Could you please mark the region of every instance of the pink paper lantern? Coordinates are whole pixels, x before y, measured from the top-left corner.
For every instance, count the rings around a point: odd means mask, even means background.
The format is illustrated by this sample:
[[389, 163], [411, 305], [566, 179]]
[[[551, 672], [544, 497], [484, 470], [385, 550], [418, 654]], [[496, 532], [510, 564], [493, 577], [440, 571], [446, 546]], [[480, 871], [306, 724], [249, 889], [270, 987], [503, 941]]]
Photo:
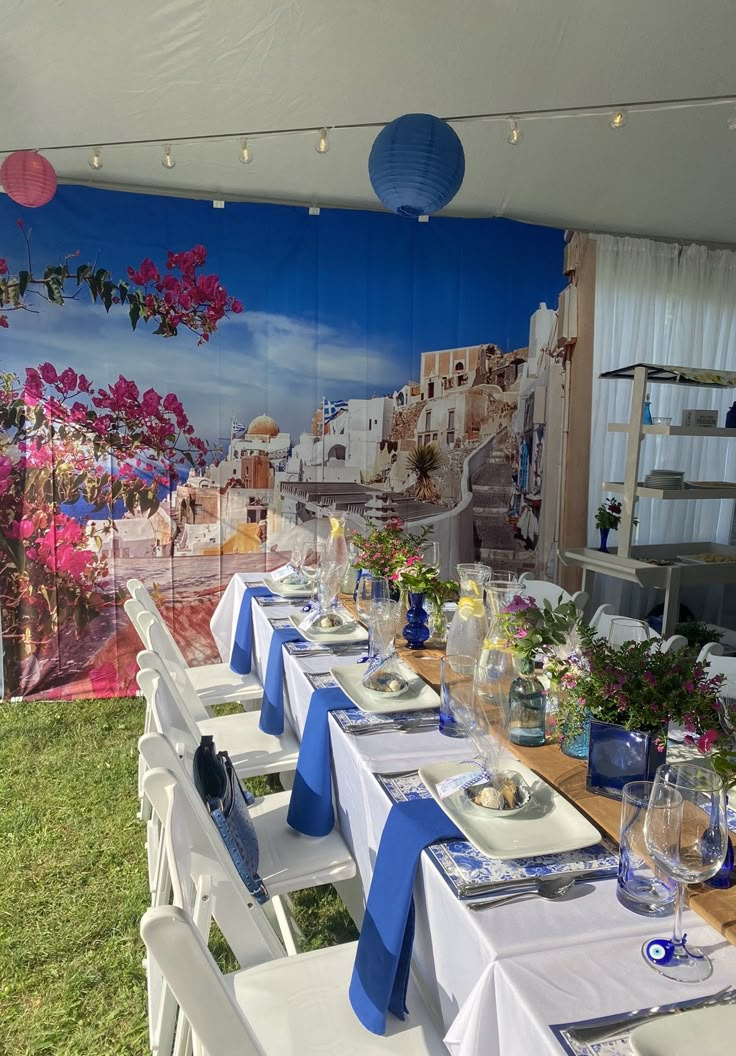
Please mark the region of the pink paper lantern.
[[26, 150], [15, 152], [6, 157], [0, 168], [0, 181], [9, 197], [18, 204], [33, 208], [45, 205], [53, 198], [57, 187], [57, 178], [54, 168], [48, 160], [35, 151]]

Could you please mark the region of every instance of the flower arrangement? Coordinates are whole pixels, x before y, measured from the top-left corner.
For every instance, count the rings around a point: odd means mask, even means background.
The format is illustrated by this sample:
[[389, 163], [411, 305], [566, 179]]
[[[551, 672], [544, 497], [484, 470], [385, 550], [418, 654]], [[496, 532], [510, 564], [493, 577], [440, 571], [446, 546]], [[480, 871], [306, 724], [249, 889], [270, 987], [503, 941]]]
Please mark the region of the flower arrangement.
[[578, 611], [573, 602], [560, 602], [554, 608], [546, 598], [541, 609], [532, 599], [517, 594], [501, 611], [498, 618], [500, 631], [507, 645], [519, 659], [522, 673], [528, 674], [534, 671], [537, 655], [550, 657], [557, 648], [563, 646], [571, 630], [578, 620]]
[[126, 305], [133, 331], [140, 320], [157, 322], [155, 334], [165, 337], [175, 337], [180, 326], [187, 329], [199, 337], [198, 344], [206, 343], [226, 313], [240, 314], [243, 310], [243, 303], [227, 294], [217, 275], [206, 275], [197, 271], [206, 264], [207, 250], [202, 244], [180, 253], [169, 252], [163, 273], [148, 257], [137, 268], [127, 267], [128, 281], [114, 281], [109, 269], [82, 263], [72, 273], [68, 262], [79, 253], [68, 255], [61, 263], [46, 266], [42, 274], [34, 274], [30, 252], [30, 234], [19, 219], [18, 224], [26, 243], [27, 265], [12, 275], [5, 257], [0, 259], [0, 316], [0, 327], [9, 327], [8, 312], [19, 310], [35, 312], [33, 297], [41, 297], [58, 306], [78, 296], [82, 287], [86, 287], [94, 303], [101, 303], [109, 314], [113, 305]]
[[559, 721], [570, 738], [582, 731], [586, 714], [595, 719], [656, 735], [660, 747], [665, 744], [668, 722], [684, 723], [691, 734], [697, 733], [699, 750], [707, 751], [718, 738], [717, 730], [718, 693], [722, 681], [719, 677], [709, 678], [703, 666], [693, 657], [685, 653], [671, 654], [652, 646], [652, 642], [628, 642], [615, 648], [605, 639], [596, 637], [591, 629], [581, 625], [578, 629], [581, 641], [580, 653], [570, 658], [566, 669], [559, 674]]
[[356, 532], [352, 533], [350, 539], [355, 552], [354, 563], [356, 567], [365, 570], [375, 577], [386, 577], [396, 581], [399, 577], [400, 570], [422, 560], [422, 546], [431, 530], [425, 527], [416, 536], [406, 532], [404, 522], [398, 518], [391, 518], [383, 526], [371, 525], [365, 534]]
[[[622, 506], [620, 500], [610, 497], [597, 508], [595, 516], [595, 527], [602, 531], [611, 530], [615, 531], [619, 528], [622, 510]], [[633, 523], [635, 526], [639, 523], [637, 518], [634, 518]]]
[[435, 567], [424, 563], [419, 557], [410, 557], [407, 561], [406, 566], [389, 577], [398, 582], [399, 587], [411, 593], [424, 595], [429, 603], [440, 605], [457, 594], [458, 584], [452, 580], [445, 581], [440, 579], [439, 572]]

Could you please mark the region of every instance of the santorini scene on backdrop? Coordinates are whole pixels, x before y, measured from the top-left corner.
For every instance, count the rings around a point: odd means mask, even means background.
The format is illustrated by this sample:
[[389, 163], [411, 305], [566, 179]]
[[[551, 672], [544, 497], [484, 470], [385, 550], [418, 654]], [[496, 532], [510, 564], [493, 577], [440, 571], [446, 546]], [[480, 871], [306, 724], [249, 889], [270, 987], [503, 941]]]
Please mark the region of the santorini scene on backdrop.
[[[327, 506], [367, 521], [387, 506], [410, 525], [452, 518], [460, 507], [472, 521], [474, 554], [501, 567], [532, 568], [539, 519], [543, 444], [536, 363], [554, 328], [555, 313], [537, 305], [552, 285], [557, 253], [524, 308], [482, 323], [490, 343], [417, 349], [400, 322], [365, 332], [357, 306], [346, 303], [329, 324], [271, 312], [266, 293], [248, 303], [250, 276], [212, 275], [210, 247], [141, 256], [140, 248], [117, 245], [116, 230], [108, 271], [80, 265], [88, 250], [56, 266], [46, 245], [33, 248], [40, 278], [8, 254], [1, 277], [6, 289], [0, 447], [0, 515], [5, 535], [1, 561], [5, 696], [79, 697], [133, 691], [138, 643], [122, 610], [125, 582], [135, 576], [149, 586], [192, 664], [215, 660], [206, 625], [232, 573], [276, 566], [294, 531]], [[457, 332], [440, 318], [432, 329], [440, 336]], [[474, 453], [472, 480], [463, 482], [464, 463]], [[53, 243], [66, 246], [68, 238], [59, 224]]]

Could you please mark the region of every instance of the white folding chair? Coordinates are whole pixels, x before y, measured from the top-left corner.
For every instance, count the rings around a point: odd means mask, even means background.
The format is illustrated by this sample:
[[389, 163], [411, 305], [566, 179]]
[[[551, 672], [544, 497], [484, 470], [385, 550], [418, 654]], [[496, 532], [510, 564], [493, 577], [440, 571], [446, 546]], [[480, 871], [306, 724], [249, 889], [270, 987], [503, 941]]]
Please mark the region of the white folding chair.
[[[144, 916], [140, 931], [148, 952], [148, 969], [152, 995], [159, 995], [159, 1005], [153, 1009], [156, 1052], [185, 1053], [191, 1043], [193, 1052], [232, 1056], [316, 1056], [329, 1050], [355, 1056], [446, 1056], [446, 1050], [417, 988], [411, 982], [408, 995], [409, 1019], [403, 1022], [390, 1016], [386, 1036], [378, 1037], [365, 1030], [356, 1017], [348, 1001], [348, 986], [357, 944], [352, 943], [284, 958], [272, 942], [263, 909], [233, 877], [226, 863], [203, 837], [206, 830], [196, 830], [197, 845], [191, 847], [191, 816], [182, 820], [188, 801], [167, 771], [151, 770], [145, 779], [155, 799], [166, 797], [165, 845], [175, 905], [153, 907]], [[227, 940], [240, 964], [254, 965], [223, 976], [206, 945], [213, 914], [223, 918]], [[161, 995], [173, 995], [183, 1015], [171, 1015], [171, 1001], [164, 996], [166, 1015], [160, 1015]]]
[[588, 593], [581, 591], [577, 591], [572, 595], [563, 588], [549, 581], [532, 579], [530, 573], [524, 573], [518, 578], [524, 587], [525, 594], [539, 606], [543, 605], [544, 601], [548, 600], [553, 607], [563, 602], [573, 602], [581, 615], [588, 600]]
[[[260, 701], [262, 694], [262, 685], [254, 674], [240, 675], [231, 670], [229, 664], [225, 662], [194, 666], [188, 664], [149, 592], [138, 579], [129, 579], [126, 585], [132, 599], [141, 609], [137, 609], [126, 601], [124, 607], [145, 644], [143, 648], [152, 648], [184, 671], [188, 679], [206, 707], [224, 703], [242, 703]], [[148, 626], [155, 626], [157, 642], [156, 646], [152, 646], [143, 638], [137, 622], [142, 611], [149, 614], [152, 619]]]
[[729, 697], [736, 698], [736, 657], [732, 656], [716, 655], [712, 653], [707, 657], [708, 674], [712, 677], [716, 675], [722, 675], [725, 679], [723, 694]]
[[724, 648], [721, 643], [713, 641], [703, 645], [698, 655], [698, 662], [704, 664], [708, 662], [713, 657], [721, 657], [724, 652]]
[[227, 751], [240, 778], [294, 770], [298, 759], [299, 745], [294, 733], [286, 726], [283, 734], [278, 736], [262, 732], [258, 725], [260, 714], [256, 712], [238, 713], [224, 716], [208, 717], [194, 692], [189, 696], [183, 694], [172, 678], [164, 661], [153, 651], [142, 651], [137, 657], [139, 668], [137, 681], [152, 711], [153, 722], [157, 731], [169, 737], [172, 741], [187, 740], [196, 747], [203, 735], [211, 734], [220, 748]]

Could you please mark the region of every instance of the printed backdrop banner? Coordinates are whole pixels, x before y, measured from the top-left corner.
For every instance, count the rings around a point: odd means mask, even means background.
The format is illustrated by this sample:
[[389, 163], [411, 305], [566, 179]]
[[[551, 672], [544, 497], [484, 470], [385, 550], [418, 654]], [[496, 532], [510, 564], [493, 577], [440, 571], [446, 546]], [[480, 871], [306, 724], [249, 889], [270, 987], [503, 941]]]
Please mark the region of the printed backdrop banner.
[[[464, 457], [492, 434], [508, 433], [517, 373], [525, 355], [531, 314], [542, 300], [555, 305], [561, 280], [562, 233], [502, 220], [433, 219], [421, 224], [386, 214], [357, 212], [236, 204], [217, 210], [208, 202], [61, 187], [50, 205], [26, 211], [4, 196], [0, 200], [0, 371], [0, 567], [5, 695], [67, 698], [116, 694], [133, 690], [138, 643], [122, 607], [127, 579], [137, 576], [152, 590], [191, 664], [216, 660], [207, 622], [232, 573], [264, 566], [264, 552], [288, 538], [287, 528], [307, 516], [303, 491], [335, 495], [360, 507], [376, 488], [407, 499], [415, 516], [453, 505]], [[415, 448], [435, 448], [435, 470], [423, 476], [408, 464]], [[507, 530], [513, 538], [513, 501]]]

